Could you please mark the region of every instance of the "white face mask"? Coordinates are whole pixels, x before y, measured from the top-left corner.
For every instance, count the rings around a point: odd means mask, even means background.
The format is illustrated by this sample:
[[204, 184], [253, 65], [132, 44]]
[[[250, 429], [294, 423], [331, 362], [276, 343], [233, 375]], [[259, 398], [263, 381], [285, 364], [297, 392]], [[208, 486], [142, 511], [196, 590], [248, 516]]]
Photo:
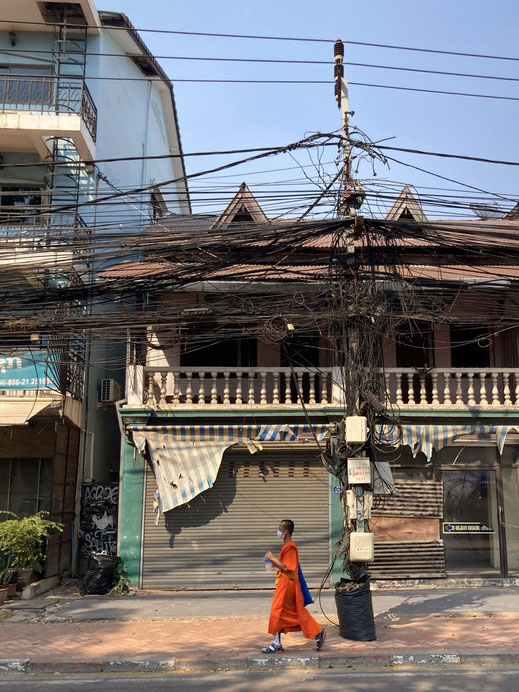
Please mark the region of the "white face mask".
[[284, 536], [284, 532], [278, 529], [277, 531], [277, 535], [278, 537], [282, 537]]

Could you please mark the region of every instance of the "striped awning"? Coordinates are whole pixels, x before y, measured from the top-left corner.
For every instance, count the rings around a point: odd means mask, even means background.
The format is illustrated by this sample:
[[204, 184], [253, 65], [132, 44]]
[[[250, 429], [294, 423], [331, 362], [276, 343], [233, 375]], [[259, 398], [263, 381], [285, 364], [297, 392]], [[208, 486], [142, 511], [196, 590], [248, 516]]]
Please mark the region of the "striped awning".
[[433, 451], [437, 452], [460, 436], [470, 434], [484, 433], [496, 435], [496, 441], [500, 454], [502, 454], [506, 438], [509, 432], [519, 432], [519, 426], [502, 426], [477, 424], [463, 425], [423, 425], [409, 424], [402, 426], [402, 432], [401, 437], [396, 426], [381, 425], [378, 430], [388, 445], [408, 445], [412, 449], [414, 457], [420, 452], [424, 453], [428, 461], [431, 460]]
[[157, 426], [128, 426], [137, 449], [142, 452], [147, 448], [158, 487], [158, 504], [161, 511], [165, 512], [188, 502], [204, 491], [212, 487], [216, 479], [225, 450], [237, 443], [245, 443], [250, 452], [254, 453], [262, 449], [262, 442], [275, 441], [290, 442], [299, 440], [303, 436], [322, 440], [328, 431], [327, 424], [312, 425], [302, 424], [278, 424], [271, 425]]

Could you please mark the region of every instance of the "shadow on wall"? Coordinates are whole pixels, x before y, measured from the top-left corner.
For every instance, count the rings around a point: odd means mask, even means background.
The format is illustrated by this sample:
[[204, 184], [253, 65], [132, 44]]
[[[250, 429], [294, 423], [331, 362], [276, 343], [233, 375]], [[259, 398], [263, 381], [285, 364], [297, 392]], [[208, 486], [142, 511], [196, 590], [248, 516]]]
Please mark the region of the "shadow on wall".
[[169, 546], [172, 550], [175, 545], [175, 539], [183, 530], [207, 526], [210, 522], [228, 511], [236, 495], [236, 478], [230, 477], [221, 480], [217, 478], [214, 486], [199, 495], [189, 502], [165, 513], [164, 517], [166, 530], [169, 534]]
[[[206, 583], [210, 575], [220, 583], [233, 584], [246, 575], [256, 584], [272, 584], [274, 574], [265, 570], [262, 559], [266, 551], [270, 550], [277, 554], [281, 547], [281, 540], [276, 536], [279, 520], [292, 517], [296, 526], [294, 538], [298, 545], [303, 568], [308, 565], [305, 572], [315, 583], [320, 582], [329, 560], [328, 492], [328, 476], [316, 472], [313, 459], [306, 466], [290, 455], [280, 463], [261, 452], [250, 457], [235, 457], [231, 454], [225, 456], [214, 486], [184, 505], [165, 513], [157, 527], [150, 527], [148, 519], [144, 561], [145, 581], [149, 578], [164, 583]], [[301, 494], [293, 489], [307, 477], [307, 491]]]

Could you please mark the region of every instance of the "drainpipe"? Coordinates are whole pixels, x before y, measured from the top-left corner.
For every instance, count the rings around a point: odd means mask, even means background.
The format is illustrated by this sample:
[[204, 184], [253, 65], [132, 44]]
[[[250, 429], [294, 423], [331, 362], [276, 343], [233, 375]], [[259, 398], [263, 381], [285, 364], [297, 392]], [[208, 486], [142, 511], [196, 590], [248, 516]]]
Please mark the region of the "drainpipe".
[[[146, 161], [145, 157], [147, 152], [147, 143], [149, 131], [149, 123], [151, 99], [152, 86], [152, 82], [148, 80], [148, 93], [146, 102], [147, 106], [143, 141], [142, 144], [142, 153], [141, 176], [141, 187], [144, 187], [146, 184], [145, 178], [146, 172]], [[142, 204], [142, 211], [145, 212], [147, 204], [143, 199]]]

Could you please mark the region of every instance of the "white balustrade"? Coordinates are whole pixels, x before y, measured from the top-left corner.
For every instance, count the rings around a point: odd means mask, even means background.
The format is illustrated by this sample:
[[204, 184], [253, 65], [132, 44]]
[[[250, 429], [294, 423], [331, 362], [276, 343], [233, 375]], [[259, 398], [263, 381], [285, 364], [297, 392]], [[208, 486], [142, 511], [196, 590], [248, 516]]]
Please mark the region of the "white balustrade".
[[[332, 378], [332, 368], [289, 368], [259, 367], [236, 370], [210, 367], [197, 369], [174, 366], [172, 367], [144, 367], [144, 399], [149, 406], [166, 408], [211, 406], [246, 407], [288, 407], [299, 408], [303, 405], [313, 407], [340, 406], [335, 389], [342, 392], [340, 400], [344, 399], [343, 385], [335, 368]], [[379, 386], [372, 392], [387, 405], [394, 404], [397, 408], [430, 409], [512, 408], [519, 407], [519, 369], [507, 368], [433, 368], [427, 372], [406, 368], [379, 368]]]
[[503, 408], [519, 408], [519, 368], [442, 368], [433, 368], [428, 372], [406, 368], [389, 368], [379, 369], [381, 388], [385, 388], [386, 403], [394, 404], [396, 408], [431, 409], [482, 408], [498, 407]]
[[331, 399], [332, 379], [332, 368], [296, 368], [292, 369], [267, 367], [244, 368], [240, 370], [218, 369], [211, 367], [197, 369], [174, 366], [170, 367], [144, 367], [146, 382], [145, 403], [158, 408], [194, 407], [205, 406], [255, 407], [283, 407], [288, 406], [300, 408], [302, 404], [312, 407], [320, 407], [328, 405]]

